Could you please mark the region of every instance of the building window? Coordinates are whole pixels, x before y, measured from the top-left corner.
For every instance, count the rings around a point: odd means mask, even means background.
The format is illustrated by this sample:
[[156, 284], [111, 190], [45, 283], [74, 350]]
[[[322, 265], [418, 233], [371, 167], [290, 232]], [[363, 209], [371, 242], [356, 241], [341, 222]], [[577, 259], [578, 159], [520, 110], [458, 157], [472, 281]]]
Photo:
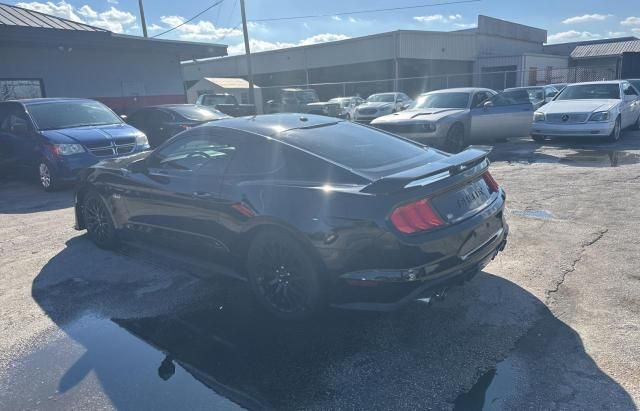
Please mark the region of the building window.
[[44, 87], [41, 79], [0, 79], [0, 101], [17, 99], [36, 98], [44, 97]]

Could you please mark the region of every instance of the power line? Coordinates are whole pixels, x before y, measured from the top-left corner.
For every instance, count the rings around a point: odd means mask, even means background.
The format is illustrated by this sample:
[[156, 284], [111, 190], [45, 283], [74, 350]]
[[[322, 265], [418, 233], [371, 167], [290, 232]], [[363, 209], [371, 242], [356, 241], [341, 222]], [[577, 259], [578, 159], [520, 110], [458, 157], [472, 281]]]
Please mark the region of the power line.
[[219, 0], [210, 6], [200, 12], [194, 16], [178, 25], [156, 35], [152, 36], [154, 38], [164, 35], [192, 21], [208, 11], [214, 7], [219, 5], [225, 1], [226, 0]]
[[446, 5], [480, 2], [482, 0], [459, 0], [455, 1], [449, 1], [437, 3], [424, 4], [411, 6], [403, 6], [390, 8], [362, 10], [347, 12], [325, 14], [315, 15], [295, 16], [271, 18], [258, 19], [248, 20], [252, 22], [260, 22], [277, 21], [301, 19], [313, 18], [317, 18], [337, 16], [371, 13], [412, 9], [432, 7]]

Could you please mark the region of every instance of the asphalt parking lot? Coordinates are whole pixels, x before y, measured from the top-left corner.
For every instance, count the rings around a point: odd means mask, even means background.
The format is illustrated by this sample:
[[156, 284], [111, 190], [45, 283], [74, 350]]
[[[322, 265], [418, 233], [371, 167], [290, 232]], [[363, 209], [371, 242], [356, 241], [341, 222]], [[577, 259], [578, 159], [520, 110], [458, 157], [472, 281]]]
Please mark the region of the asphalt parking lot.
[[633, 410], [640, 404], [640, 175], [640, 132], [627, 132], [618, 144], [574, 140], [536, 144], [525, 138], [498, 144], [492, 153], [492, 173], [506, 189], [510, 238], [506, 250], [466, 286], [451, 290], [446, 299], [429, 306], [418, 302], [392, 314], [331, 311], [313, 323], [290, 325], [273, 322], [255, 310], [241, 283], [220, 279], [205, 268], [142, 248], [126, 247], [114, 253], [98, 249], [80, 232], [73, 231], [72, 191], [46, 194], [35, 185], [11, 176], [0, 181], [0, 409], [323, 409], [340, 409], [575, 410], [594, 409]]

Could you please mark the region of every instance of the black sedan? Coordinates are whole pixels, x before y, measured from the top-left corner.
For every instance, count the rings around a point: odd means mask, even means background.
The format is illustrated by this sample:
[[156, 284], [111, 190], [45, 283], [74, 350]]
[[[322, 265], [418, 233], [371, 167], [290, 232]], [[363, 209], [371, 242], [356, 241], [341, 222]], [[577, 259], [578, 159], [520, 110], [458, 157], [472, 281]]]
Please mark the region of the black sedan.
[[282, 319], [304, 318], [328, 304], [338, 307], [389, 311], [418, 298], [429, 298], [452, 285], [470, 279], [505, 247], [508, 228], [503, 215], [505, 195], [488, 171], [489, 162], [484, 151], [469, 149], [454, 156], [372, 128], [327, 117], [293, 114], [278, 114], [219, 120], [182, 132], [153, 151], [102, 162], [86, 172], [76, 194], [76, 228], [87, 229], [89, 237], [101, 248], [114, 247], [119, 240], [140, 239], [201, 257], [232, 268], [224, 272], [247, 280], [261, 305]]
[[206, 122], [230, 117], [214, 108], [189, 104], [173, 104], [171, 105], [162, 105], [146, 107], [138, 110], [127, 116], [126, 121], [146, 134], [151, 147], [155, 148], [171, 137], [178, 133]]

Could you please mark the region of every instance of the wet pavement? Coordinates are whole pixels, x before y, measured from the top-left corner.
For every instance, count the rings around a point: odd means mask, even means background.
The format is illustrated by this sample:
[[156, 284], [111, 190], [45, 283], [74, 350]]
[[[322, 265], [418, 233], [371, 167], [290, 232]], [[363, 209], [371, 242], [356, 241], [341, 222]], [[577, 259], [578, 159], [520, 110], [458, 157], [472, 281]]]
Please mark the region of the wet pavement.
[[227, 409], [381, 410], [400, 409], [508, 410], [517, 409], [636, 409], [640, 396], [640, 315], [640, 284], [637, 273], [640, 245], [629, 222], [638, 219], [640, 165], [636, 165], [640, 149], [640, 132], [612, 146], [593, 142], [546, 142], [543, 146], [522, 138], [495, 146], [491, 173], [507, 188], [511, 237], [505, 252], [465, 286], [452, 289], [445, 300], [430, 305], [415, 303], [398, 312], [386, 314], [331, 310], [309, 323], [285, 324], [270, 319], [255, 306], [243, 282], [221, 279], [202, 266], [187, 266], [169, 255], [135, 247], [110, 252], [97, 249], [85, 236], [70, 229], [73, 219], [69, 192], [44, 194], [22, 181], [0, 182], [0, 409], [120, 409], [124, 410]]

